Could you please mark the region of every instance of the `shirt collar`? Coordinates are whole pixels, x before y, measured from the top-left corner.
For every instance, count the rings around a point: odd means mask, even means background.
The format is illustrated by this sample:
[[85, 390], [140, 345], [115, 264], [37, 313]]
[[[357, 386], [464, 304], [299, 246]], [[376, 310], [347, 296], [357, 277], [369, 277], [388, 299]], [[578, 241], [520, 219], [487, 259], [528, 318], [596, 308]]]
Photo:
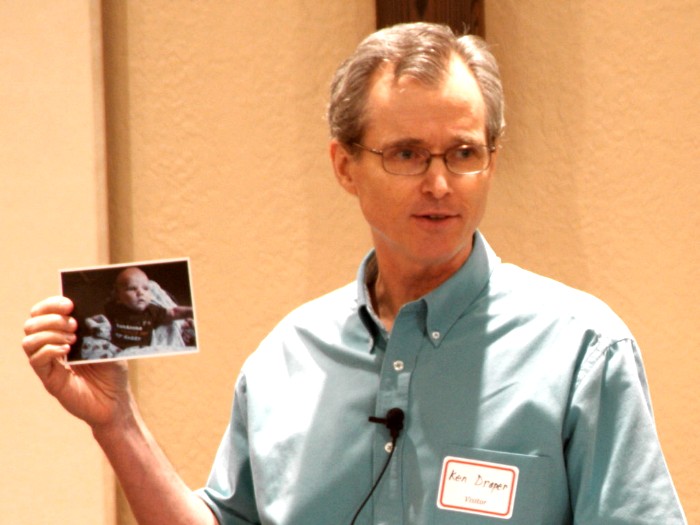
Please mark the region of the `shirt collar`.
[[[472, 250], [468, 259], [457, 272], [444, 283], [420, 299], [425, 304], [427, 313], [425, 323], [426, 335], [435, 347], [438, 347], [455, 322], [468, 310], [486, 286], [493, 271], [501, 261], [478, 230], [474, 236]], [[374, 249], [365, 256], [359, 268], [357, 278], [357, 294], [360, 317], [374, 340], [380, 335], [388, 335], [372, 309], [368, 285], [376, 278], [377, 267]]]
[[456, 273], [444, 283], [421, 299], [427, 306], [426, 326], [427, 336], [434, 346], [438, 347], [457, 320], [465, 314], [475, 302], [487, 285], [491, 275], [495, 268], [500, 263], [500, 259], [490, 247], [481, 233], [477, 231], [474, 236], [472, 250], [468, 259]]
[[369, 333], [372, 341], [371, 348], [374, 348], [374, 341], [378, 339], [388, 339], [389, 334], [374, 311], [371, 301], [369, 287], [377, 279], [378, 269], [374, 250], [371, 250], [365, 257], [359, 268], [357, 276], [357, 291], [359, 314], [362, 321]]

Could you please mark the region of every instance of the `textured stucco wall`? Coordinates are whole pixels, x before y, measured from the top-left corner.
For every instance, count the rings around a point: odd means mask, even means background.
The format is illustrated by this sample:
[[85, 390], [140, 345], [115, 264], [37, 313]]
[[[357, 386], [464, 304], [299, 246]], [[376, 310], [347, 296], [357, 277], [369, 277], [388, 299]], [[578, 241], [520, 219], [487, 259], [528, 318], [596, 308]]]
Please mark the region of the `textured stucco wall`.
[[0, 287], [2, 318], [0, 325], [2, 386], [0, 392], [0, 524], [44, 525], [48, 523], [114, 524], [113, 487], [100, 452], [86, 426], [70, 417], [45, 391], [32, 372], [21, 349], [22, 326], [32, 304], [41, 298], [59, 293], [58, 269], [107, 262], [103, 111], [99, 3], [86, 0], [30, 0], [19, 2], [0, 2], [0, 208], [2, 260]]
[[484, 230], [503, 258], [594, 293], [610, 304], [630, 326], [640, 343], [647, 369], [658, 428], [666, 456], [691, 524], [700, 522], [700, 484], [696, 474], [700, 465], [700, 420], [697, 378], [700, 374], [700, 306], [700, 243], [697, 236], [700, 225], [700, 158], [697, 145], [700, 128], [700, 48], [696, 34], [700, 24], [700, 3], [693, 1], [589, 1], [491, 0], [486, 3], [487, 37], [501, 63], [506, 90], [509, 126]]

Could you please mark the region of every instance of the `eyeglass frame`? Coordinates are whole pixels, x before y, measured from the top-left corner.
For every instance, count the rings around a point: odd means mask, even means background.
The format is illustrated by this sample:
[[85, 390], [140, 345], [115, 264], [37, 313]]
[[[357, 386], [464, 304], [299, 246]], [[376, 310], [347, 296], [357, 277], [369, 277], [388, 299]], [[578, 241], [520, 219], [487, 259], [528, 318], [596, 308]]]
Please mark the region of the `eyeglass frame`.
[[[441, 157], [445, 166], [450, 173], [457, 175], [476, 175], [482, 173], [490, 168], [492, 160], [492, 154], [497, 150], [497, 146], [493, 145], [464, 143], [449, 148], [442, 153], [432, 153], [429, 149], [420, 147], [410, 146], [415, 149], [427, 152], [428, 156], [422, 170], [418, 172], [409, 174], [392, 172], [386, 168], [384, 153], [388, 149], [400, 146], [393, 146], [380, 150], [368, 147], [358, 142], [352, 142], [351, 146], [356, 146], [363, 150], [380, 156], [382, 160], [382, 167], [387, 173], [397, 176], [416, 176], [425, 174], [428, 170], [434, 157]], [[447, 160], [447, 155], [451, 152], [466, 147], [481, 148], [485, 149], [488, 155], [485, 167], [477, 171], [458, 172], [451, 169]]]

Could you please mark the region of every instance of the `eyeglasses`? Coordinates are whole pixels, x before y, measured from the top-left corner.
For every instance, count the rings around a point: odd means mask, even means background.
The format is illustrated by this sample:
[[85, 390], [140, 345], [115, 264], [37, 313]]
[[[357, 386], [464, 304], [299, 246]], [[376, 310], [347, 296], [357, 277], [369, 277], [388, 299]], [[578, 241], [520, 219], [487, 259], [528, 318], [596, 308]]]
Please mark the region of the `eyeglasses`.
[[421, 175], [427, 171], [434, 157], [442, 157], [447, 169], [454, 174], [463, 175], [475, 175], [488, 169], [491, 162], [491, 154], [496, 150], [495, 146], [463, 144], [447, 149], [444, 153], [434, 154], [422, 147], [406, 145], [391, 146], [383, 150], [378, 150], [370, 148], [358, 143], [352, 143], [357, 147], [374, 154], [381, 156], [383, 169], [393, 175]]

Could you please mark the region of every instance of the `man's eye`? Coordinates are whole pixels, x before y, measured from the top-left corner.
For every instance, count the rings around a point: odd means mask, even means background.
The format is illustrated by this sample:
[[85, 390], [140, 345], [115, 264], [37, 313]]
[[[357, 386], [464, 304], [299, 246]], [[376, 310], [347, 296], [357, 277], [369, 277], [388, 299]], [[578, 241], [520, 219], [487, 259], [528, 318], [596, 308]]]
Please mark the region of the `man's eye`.
[[400, 147], [402, 148], [398, 148], [392, 149], [387, 152], [389, 159], [403, 162], [416, 160], [421, 159], [421, 151], [414, 148]]
[[476, 149], [470, 146], [462, 146], [453, 151], [453, 157], [457, 160], [466, 160], [476, 155]]

